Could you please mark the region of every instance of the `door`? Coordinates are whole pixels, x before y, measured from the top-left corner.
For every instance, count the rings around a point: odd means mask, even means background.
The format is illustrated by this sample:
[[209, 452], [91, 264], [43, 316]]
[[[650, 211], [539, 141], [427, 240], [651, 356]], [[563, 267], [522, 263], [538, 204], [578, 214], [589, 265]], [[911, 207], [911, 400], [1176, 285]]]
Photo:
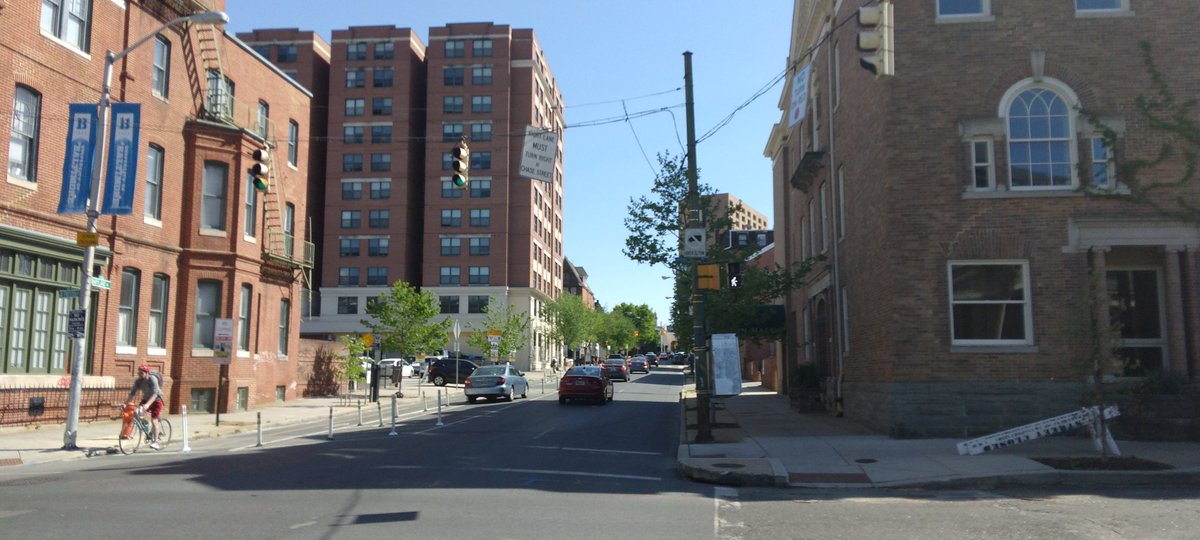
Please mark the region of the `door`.
[[1106, 289], [1108, 293], [1110, 321], [1117, 329], [1120, 339], [1119, 355], [1125, 362], [1123, 375], [1136, 377], [1163, 370], [1167, 367], [1166, 347], [1161, 274], [1157, 269], [1106, 270]]

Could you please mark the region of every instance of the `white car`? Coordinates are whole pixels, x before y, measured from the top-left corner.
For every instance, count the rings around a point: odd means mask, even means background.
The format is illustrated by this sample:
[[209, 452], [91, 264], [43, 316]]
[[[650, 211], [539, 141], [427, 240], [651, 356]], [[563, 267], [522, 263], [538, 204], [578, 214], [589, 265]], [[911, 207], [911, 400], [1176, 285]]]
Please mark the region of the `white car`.
[[414, 376], [414, 371], [412, 365], [410, 365], [406, 359], [400, 358], [389, 358], [378, 361], [381, 368], [385, 373], [390, 372], [394, 374], [396, 369], [400, 369], [400, 377], [406, 378]]

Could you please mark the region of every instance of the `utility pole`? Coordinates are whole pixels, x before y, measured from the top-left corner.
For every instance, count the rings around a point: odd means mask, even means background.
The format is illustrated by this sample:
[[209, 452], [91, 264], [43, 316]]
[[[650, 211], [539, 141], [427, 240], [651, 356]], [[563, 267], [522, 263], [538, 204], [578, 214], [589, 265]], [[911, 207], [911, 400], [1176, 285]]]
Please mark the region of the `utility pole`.
[[[693, 281], [691, 302], [693, 319], [693, 350], [699, 353], [695, 364], [697, 392], [697, 433], [695, 442], [709, 442], [713, 441], [710, 412], [711, 383], [710, 379], [711, 369], [707, 343], [704, 299], [698, 285], [698, 259], [692, 258], [689, 264]], [[686, 50], [684, 54], [687, 151], [687, 163], [686, 174], [688, 182], [687, 209], [685, 229], [705, 228], [698, 187], [696, 157], [696, 147], [691, 52]]]

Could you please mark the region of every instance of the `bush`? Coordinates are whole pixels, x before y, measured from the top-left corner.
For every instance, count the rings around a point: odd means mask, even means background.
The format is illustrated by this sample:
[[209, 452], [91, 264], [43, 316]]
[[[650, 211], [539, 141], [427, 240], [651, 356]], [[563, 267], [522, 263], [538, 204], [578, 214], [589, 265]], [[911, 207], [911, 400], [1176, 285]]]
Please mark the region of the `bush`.
[[1154, 371], [1149, 373], [1132, 391], [1136, 394], [1182, 394], [1186, 392], [1188, 381], [1186, 377], [1177, 373], [1165, 371]]

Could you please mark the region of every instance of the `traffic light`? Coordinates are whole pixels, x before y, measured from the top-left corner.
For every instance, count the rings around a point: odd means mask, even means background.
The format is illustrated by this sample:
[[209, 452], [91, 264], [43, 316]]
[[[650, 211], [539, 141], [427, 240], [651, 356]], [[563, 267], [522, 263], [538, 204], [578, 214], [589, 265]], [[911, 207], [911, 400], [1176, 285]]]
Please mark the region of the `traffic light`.
[[697, 266], [698, 282], [698, 289], [705, 290], [719, 290], [721, 287], [719, 273], [720, 269], [718, 264], [702, 264]]
[[893, 7], [890, 0], [882, 0], [879, 5], [860, 7], [858, 13], [858, 24], [864, 28], [859, 31], [857, 37], [857, 48], [861, 51], [874, 52], [860, 59], [860, 65], [878, 77], [883, 76], [894, 76], [894, 30]]
[[458, 145], [452, 152], [452, 165], [451, 167], [453, 171], [452, 182], [455, 187], [466, 190], [469, 186], [469, 180], [470, 154], [468, 146], [465, 139], [460, 141]]
[[267, 191], [269, 186], [268, 176], [269, 172], [269, 153], [265, 148], [253, 150], [252, 157], [254, 161], [249, 170], [252, 181], [255, 188], [260, 191]]
[[634, 337], [639, 337], [639, 331], [635, 329], [633, 332]]
[[727, 271], [726, 273], [727, 283], [730, 288], [736, 288], [740, 286], [742, 281], [741, 274], [741, 262], [731, 262], [727, 264]]

